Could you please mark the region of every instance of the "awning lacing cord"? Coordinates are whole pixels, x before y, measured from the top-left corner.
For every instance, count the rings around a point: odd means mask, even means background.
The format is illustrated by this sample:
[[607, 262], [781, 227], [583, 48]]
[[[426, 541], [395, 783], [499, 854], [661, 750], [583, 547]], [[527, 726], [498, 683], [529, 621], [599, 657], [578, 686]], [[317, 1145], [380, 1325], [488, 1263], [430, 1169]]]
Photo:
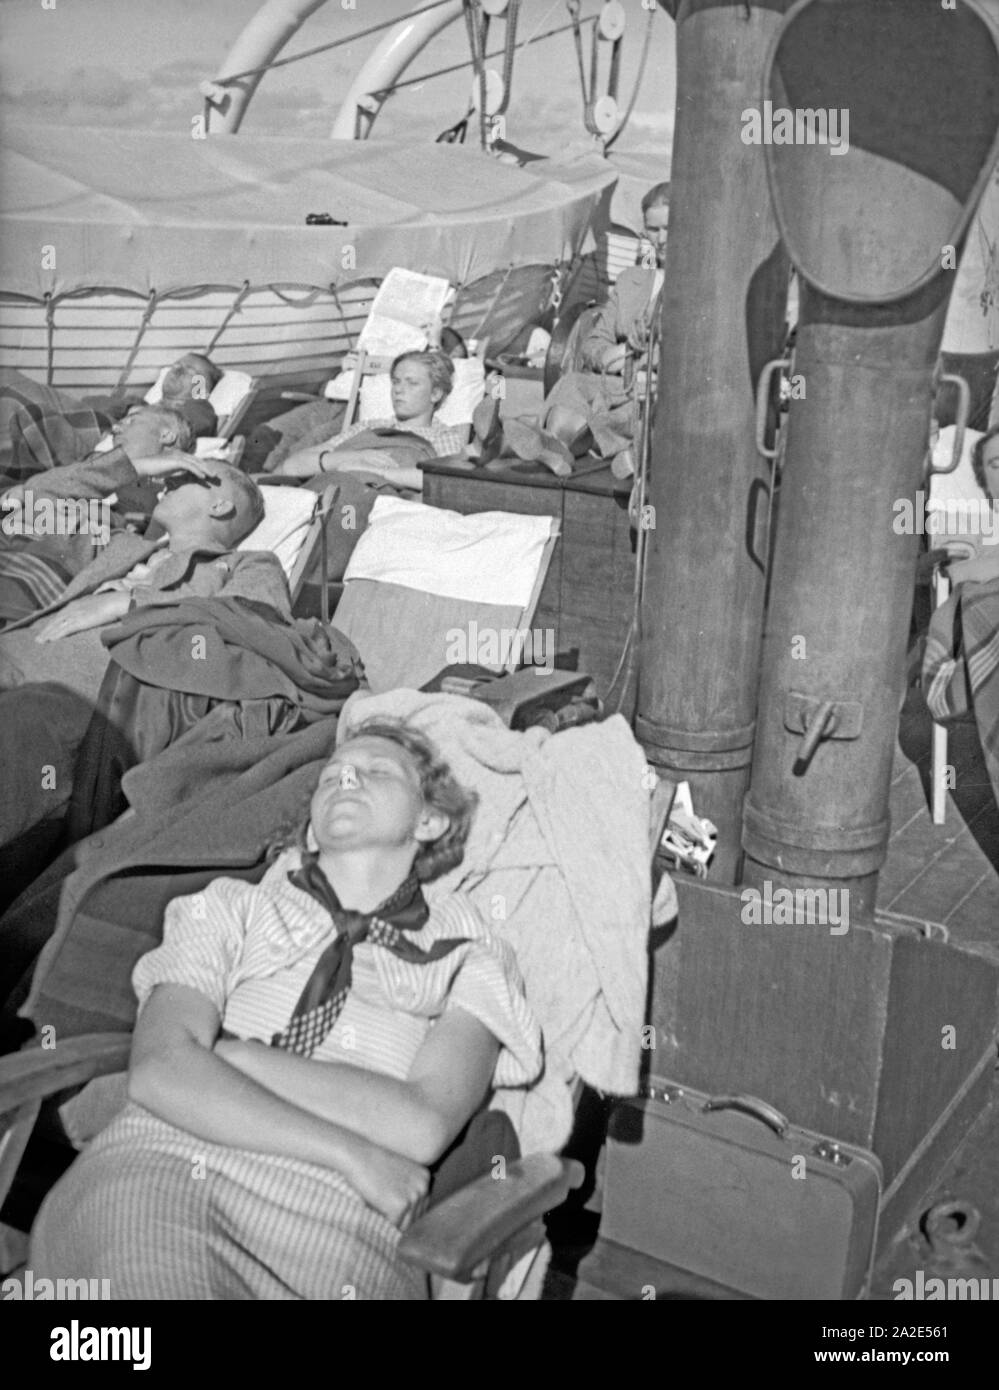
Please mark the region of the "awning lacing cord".
[[54, 371], [54, 332], [55, 300], [50, 293], [46, 293], [44, 298], [45, 308], [46, 342], [46, 381], [49, 386], [53, 385]]
[[116, 384], [116, 390], [120, 390], [125, 387], [138, 353], [143, 338], [146, 332], [158, 302], [157, 290], [153, 289], [149, 294], [134, 340]]
[[209, 341], [204, 351], [205, 355], [209, 356], [234, 317], [239, 311], [250, 290], [250, 281], [244, 281], [233, 302], [227, 311], [221, 323]]

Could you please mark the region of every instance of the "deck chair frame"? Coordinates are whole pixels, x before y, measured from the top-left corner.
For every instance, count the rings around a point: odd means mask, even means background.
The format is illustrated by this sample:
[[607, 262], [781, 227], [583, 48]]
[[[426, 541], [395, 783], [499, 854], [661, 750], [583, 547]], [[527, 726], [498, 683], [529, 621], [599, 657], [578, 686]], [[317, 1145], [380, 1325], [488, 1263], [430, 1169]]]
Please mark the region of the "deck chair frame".
[[[510, 675], [518, 669], [522, 660], [524, 648], [548, 574], [554, 550], [561, 533], [560, 519], [552, 517], [549, 535], [542, 549], [531, 591], [523, 607], [516, 614], [514, 636], [505, 659], [499, 666], [497, 675]], [[428, 679], [435, 683], [443, 676], [447, 668]], [[349, 590], [349, 579], [344, 588], [345, 595]]]
[[[305, 577], [319, 552], [324, 580], [321, 586], [321, 619], [324, 625], [329, 625], [330, 619], [328, 585], [325, 580], [327, 570], [328, 548], [326, 525], [329, 517], [332, 513], [339, 493], [339, 486], [332, 482], [321, 494], [317, 494], [314, 512], [291, 573], [288, 579], [293, 608], [301, 595]], [[299, 479], [286, 479], [277, 475], [263, 474], [255, 476], [255, 481], [262, 487], [299, 486]]]
[[508, 659], [503, 668], [506, 673], [511, 674], [518, 669], [522, 659], [526, 634], [532, 624], [548, 574], [555, 547], [561, 533], [561, 523], [559, 518], [552, 518], [550, 535], [544, 546], [531, 593], [518, 620], [517, 633]]

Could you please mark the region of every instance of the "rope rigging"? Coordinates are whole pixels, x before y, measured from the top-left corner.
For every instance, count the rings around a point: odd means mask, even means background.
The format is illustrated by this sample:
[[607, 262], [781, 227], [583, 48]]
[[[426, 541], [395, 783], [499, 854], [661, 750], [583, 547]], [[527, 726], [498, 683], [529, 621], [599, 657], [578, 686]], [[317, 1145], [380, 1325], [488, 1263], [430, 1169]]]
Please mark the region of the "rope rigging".
[[[478, 108], [481, 148], [487, 150], [489, 139], [489, 120], [487, 110], [487, 77], [484, 54], [488, 36], [490, 15], [483, 10], [479, 0], [464, 0], [463, 6], [471, 56], [478, 92]], [[469, 117], [472, 113], [473, 107], [468, 112]]]
[[[510, 0], [504, 15], [505, 33], [500, 95], [496, 104], [489, 101], [488, 74], [485, 65], [488, 56], [486, 52], [488, 40], [491, 12], [485, 9], [481, 0], [464, 0], [464, 12], [471, 56], [479, 100], [471, 104], [464, 119], [465, 129], [477, 106], [479, 116], [480, 142], [483, 150], [488, 150], [496, 139], [497, 119], [505, 113], [509, 105], [516, 48], [516, 34], [521, 0]], [[438, 136], [438, 143], [447, 140], [460, 125]]]
[[[391, 86], [374, 90], [369, 94], [380, 100], [406, 88], [419, 85], [432, 79], [460, 71], [470, 66], [466, 60], [395, 82]], [[572, 25], [564, 24], [516, 44], [517, 50], [569, 31]], [[485, 56], [487, 60], [502, 56], [505, 50], [497, 49]], [[584, 23], [595, 23], [595, 19], [588, 19]]]
[[[222, 86], [229, 85], [246, 78], [261, 75], [275, 69], [286, 66], [337, 48], [354, 44], [366, 37], [398, 25], [400, 17], [396, 17], [371, 26], [358, 32], [352, 32], [349, 36], [326, 43], [283, 58], [273, 60], [265, 64], [234, 74], [230, 74], [214, 79], [215, 84]], [[450, 0], [434, 0], [429, 4], [409, 13], [406, 17], [411, 19], [450, 3]]]
[[657, 11], [651, 8], [647, 13], [646, 27], [638, 70], [629, 100], [620, 122], [615, 130], [604, 142], [605, 153], [612, 147], [626, 127], [633, 113], [643, 82], [651, 45], [651, 39]]
[[[633, 111], [645, 73], [655, 9], [649, 10], [644, 43], [636, 80], [624, 115], [610, 134], [606, 128], [608, 114], [616, 114], [621, 54], [621, 33], [609, 36], [612, 50], [606, 97], [597, 98], [598, 56], [601, 37], [601, 16], [581, 17], [581, 0], [565, 0], [570, 22], [518, 41], [517, 34], [521, 0], [510, 0], [503, 16], [505, 31], [503, 46], [488, 52], [491, 13], [481, 0], [464, 0], [463, 7], [471, 57], [391, 84], [368, 94], [380, 103], [404, 89], [472, 67], [477, 88], [477, 100], [471, 103], [464, 117], [436, 137], [440, 143], [464, 143], [469, 122], [478, 108], [481, 147], [488, 150], [496, 137], [496, 119], [509, 109], [516, 51], [569, 31], [573, 33], [587, 130], [607, 149], [619, 138]], [[225, 87], [334, 50], [399, 25], [398, 16], [343, 37], [255, 67], [219, 77], [204, 86]], [[502, 58], [501, 87], [493, 109], [489, 110], [489, 76], [485, 64], [496, 57]], [[434, 0], [405, 16], [410, 19], [440, 8], [451, 0]], [[587, 77], [582, 30], [591, 27], [590, 71]], [[555, 1], [540, 19], [538, 28], [559, 4]], [[598, 108], [606, 102], [606, 114]]]

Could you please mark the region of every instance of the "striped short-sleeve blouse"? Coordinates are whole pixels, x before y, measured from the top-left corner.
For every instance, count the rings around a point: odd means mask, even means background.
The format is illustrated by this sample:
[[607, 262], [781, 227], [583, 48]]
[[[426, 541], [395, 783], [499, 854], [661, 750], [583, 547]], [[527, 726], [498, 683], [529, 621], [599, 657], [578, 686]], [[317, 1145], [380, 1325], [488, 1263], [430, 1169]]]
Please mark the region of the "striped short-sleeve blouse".
[[[513, 951], [508, 944], [491, 935], [466, 895], [455, 893], [434, 904], [427, 923], [409, 938], [424, 950], [440, 939], [463, 937], [471, 940], [428, 966], [405, 962], [386, 948], [363, 941], [353, 952], [352, 989], [336, 1024], [313, 1055], [316, 1060], [345, 1061], [403, 1080], [434, 1021], [450, 1008], [460, 1008], [476, 1016], [502, 1045], [494, 1075], [494, 1086], [523, 1086], [538, 1078], [542, 1063], [541, 1030], [527, 1003]], [[288, 873], [300, 865], [299, 851], [290, 849], [279, 856], [258, 886], [222, 877], [196, 895], [173, 900], [166, 909], [163, 944], [139, 960], [132, 977], [141, 1008], [157, 983], [185, 984], [214, 1002], [226, 1030], [237, 1037], [267, 1042], [285, 1027], [320, 955], [336, 934], [328, 913], [310, 895], [288, 882]]]

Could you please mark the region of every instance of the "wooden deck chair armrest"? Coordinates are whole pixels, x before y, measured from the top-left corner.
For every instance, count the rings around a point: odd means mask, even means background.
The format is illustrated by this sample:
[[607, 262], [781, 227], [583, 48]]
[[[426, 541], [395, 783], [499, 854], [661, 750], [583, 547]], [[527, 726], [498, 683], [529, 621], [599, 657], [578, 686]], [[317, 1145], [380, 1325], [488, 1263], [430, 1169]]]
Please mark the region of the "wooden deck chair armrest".
[[364, 349], [360, 349], [357, 354], [357, 360], [352, 379], [346, 406], [338, 434], [342, 434], [353, 422], [358, 407], [363, 377], [368, 369], [368, 357]]
[[44, 1100], [63, 1091], [83, 1084], [98, 1076], [127, 1070], [131, 1045], [129, 1033], [84, 1035], [60, 1041], [52, 1048], [34, 1046], [24, 1051], [0, 1057], [0, 1206], [4, 1201], [14, 1180]]
[[129, 1033], [83, 1035], [59, 1041], [52, 1049], [36, 1046], [0, 1058], [0, 1115], [6, 1114], [29, 1102], [42, 1099], [100, 1076], [127, 1070], [132, 1039]]
[[227, 451], [227, 461], [231, 467], [239, 468], [246, 445], [246, 437], [241, 434], [230, 437], [229, 441], [229, 447]]
[[580, 1187], [584, 1178], [584, 1167], [575, 1160], [539, 1153], [507, 1162], [505, 1179], [499, 1181], [491, 1172], [449, 1196], [416, 1221], [404, 1235], [398, 1248], [400, 1257], [409, 1264], [457, 1283], [469, 1283], [483, 1276], [483, 1266], [509, 1242], [548, 1211], [562, 1203], [571, 1189]]

